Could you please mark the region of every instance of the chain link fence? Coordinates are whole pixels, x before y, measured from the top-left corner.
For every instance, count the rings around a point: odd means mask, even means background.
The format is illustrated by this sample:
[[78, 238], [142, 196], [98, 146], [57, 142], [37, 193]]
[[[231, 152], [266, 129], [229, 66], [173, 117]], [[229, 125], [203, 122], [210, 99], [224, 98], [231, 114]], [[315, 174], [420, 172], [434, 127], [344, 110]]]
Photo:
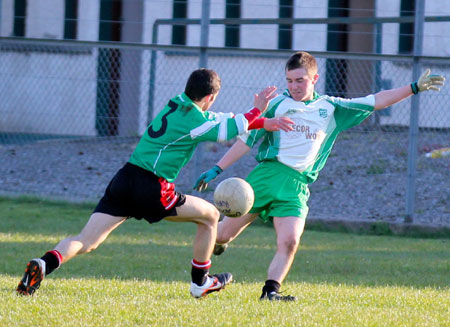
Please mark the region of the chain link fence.
[[[190, 72], [198, 67], [198, 49], [136, 45], [109, 45], [97, 43], [57, 42], [3, 39], [0, 45], [0, 176], [0, 194], [10, 196], [24, 195], [80, 202], [95, 202], [100, 198], [111, 177], [128, 159], [148, 123], [164, 106], [170, 98], [182, 92]], [[339, 137], [325, 167], [316, 182], [311, 185], [310, 217], [402, 221], [406, 211], [408, 145], [411, 98], [374, 114], [362, 124], [344, 133]], [[450, 158], [432, 159], [425, 156], [431, 150], [450, 146], [450, 93], [447, 85], [440, 93], [431, 92], [420, 94], [420, 105], [414, 222], [445, 225], [450, 225]], [[212, 111], [246, 112], [253, 104], [253, 94], [269, 85], [276, 85], [281, 93], [285, 87], [284, 64], [290, 53], [258, 50], [244, 52], [209, 49], [208, 66], [218, 72], [222, 80], [222, 89]], [[408, 57], [360, 56], [325, 53], [314, 53], [318, 61], [320, 77], [316, 89], [319, 93], [347, 97], [356, 97], [409, 84], [412, 80], [412, 59]], [[201, 171], [211, 168], [232, 143], [222, 144], [206, 144], [196, 151], [195, 157], [182, 171], [176, 183], [179, 190], [211, 200], [213, 192], [193, 193], [192, 184]], [[244, 177], [257, 163], [249, 154], [227, 170], [212, 186], [230, 176]], [[431, 68], [433, 72], [450, 76], [450, 60], [421, 59], [422, 66]]]

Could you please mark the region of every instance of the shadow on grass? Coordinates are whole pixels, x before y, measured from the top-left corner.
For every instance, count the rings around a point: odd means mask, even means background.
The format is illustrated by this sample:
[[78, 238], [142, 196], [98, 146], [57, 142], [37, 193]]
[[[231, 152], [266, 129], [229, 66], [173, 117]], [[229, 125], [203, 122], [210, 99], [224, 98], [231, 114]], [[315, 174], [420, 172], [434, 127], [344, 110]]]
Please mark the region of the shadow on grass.
[[[431, 287], [436, 288], [446, 288], [450, 283], [450, 278], [448, 273], [449, 255], [444, 250], [430, 251], [426, 253], [412, 249], [404, 251], [357, 249], [353, 250], [333, 249], [312, 249], [307, 246], [298, 252], [286, 282], [298, 282], [357, 285], [364, 286], [405, 286], [417, 288]], [[129, 243], [113, 237], [94, 252], [74, 258], [49, 277], [54, 279], [63, 278], [110, 278], [162, 281], [190, 281], [190, 261], [192, 257], [191, 236], [185, 235], [186, 244], [180, 244], [176, 242], [160, 240], [153, 242], [150, 237], [146, 244], [141, 240], [137, 245], [132, 239]], [[222, 256], [212, 256], [212, 273], [227, 271], [232, 272], [237, 282], [265, 282], [267, 269], [275, 251], [272, 245], [257, 245], [240, 242], [238, 238]], [[41, 255], [54, 245], [44, 242], [2, 242], [2, 264], [0, 268], [0, 274], [20, 276], [28, 260]]]
[[[387, 236], [375, 236], [306, 231], [302, 239], [302, 244], [286, 281], [371, 286], [397, 286], [446, 288], [450, 285], [448, 239], [415, 239]], [[136, 279], [160, 281], [190, 281], [192, 244], [196, 229], [195, 224], [186, 224], [163, 222], [151, 225], [145, 222], [131, 219], [122, 225], [94, 252], [74, 258], [48, 278], [105, 278]], [[87, 221], [92, 210], [90, 206], [43, 202], [31, 200], [24, 201], [0, 199], [0, 274], [6, 274], [20, 278], [27, 262], [32, 258], [41, 256], [61, 239], [78, 233]], [[275, 231], [262, 224], [254, 224], [235, 240], [223, 255], [212, 257], [212, 273], [230, 271], [237, 282], [264, 282], [269, 264], [275, 252]]]

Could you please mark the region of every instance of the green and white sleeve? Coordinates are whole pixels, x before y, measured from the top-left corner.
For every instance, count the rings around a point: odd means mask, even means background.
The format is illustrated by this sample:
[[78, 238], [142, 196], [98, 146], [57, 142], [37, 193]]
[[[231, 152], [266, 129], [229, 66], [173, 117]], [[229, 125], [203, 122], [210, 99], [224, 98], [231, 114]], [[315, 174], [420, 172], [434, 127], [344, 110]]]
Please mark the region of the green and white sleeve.
[[190, 131], [191, 138], [199, 142], [207, 141], [222, 142], [230, 140], [238, 135], [246, 133], [248, 130], [248, 122], [243, 114], [234, 115], [233, 113], [225, 113], [205, 112], [207, 120], [199, 126]]
[[336, 123], [337, 128], [342, 131], [348, 129], [357, 125], [363, 122], [374, 110], [375, 103], [375, 99], [374, 95], [369, 95], [364, 97], [348, 99], [328, 96], [324, 96], [324, 98], [335, 106], [335, 111], [334, 116]]

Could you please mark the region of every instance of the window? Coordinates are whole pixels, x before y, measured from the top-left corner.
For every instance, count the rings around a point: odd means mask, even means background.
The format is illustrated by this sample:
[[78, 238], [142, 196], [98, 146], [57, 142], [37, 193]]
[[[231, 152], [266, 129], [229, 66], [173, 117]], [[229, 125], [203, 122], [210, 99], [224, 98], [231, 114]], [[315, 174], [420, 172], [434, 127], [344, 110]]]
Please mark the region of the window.
[[[348, 25], [344, 24], [328, 24], [327, 29], [327, 51], [347, 51], [347, 43]], [[328, 17], [348, 17], [349, 12], [348, 8], [348, 0], [329, 0]]]
[[121, 20], [122, 1], [120, 0], [110, 1], [112, 0], [101, 0], [100, 15], [99, 38], [100, 41], [120, 41], [121, 39], [120, 33], [121, 29]]
[[[292, 24], [280, 24], [278, 28], [278, 49], [292, 49]], [[293, 0], [279, 0], [279, 18], [293, 18]]]
[[[334, 96], [345, 96], [346, 89], [347, 67], [347, 61], [344, 59], [327, 59], [326, 64], [326, 78], [325, 93]], [[329, 24], [327, 28], [327, 51], [347, 51], [348, 39], [347, 30], [348, 32], [348, 25], [342, 24]], [[329, 0], [328, 17], [348, 17], [349, 11], [349, 0]]]
[[[177, 45], [185, 45], [186, 43], [186, 25], [173, 25], [172, 30], [172, 44]], [[173, 7], [173, 18], [187, 18], [187, 0], [174, 0]]]
[[[96, 128], [99, 136], [110, 136], [118, 134], [119, 116], [121, 57], [121, 50], [116, 48], [100, 48], [98, 52], [97, 77], [97, 94], [96, 117]], [[121, 41], [121, 30], [122, 0], [101, 0], [100, 5], [100, 16], [99, 41]]]
[[[225, 47], [240, 47], [240, 25], [230, 25], [225, 25]], [[241, 18], [241, 0], [226, 0], [226, 18]]]
[[22, 37], [26, 36], [25, 35], [26, 19], [26, 14], [27, 0], [15, 0], [14, 5], [14, 21], [13, 32], [13, 36]]
[[78, 0], [65, 0], [65, 4], [64, 27], [64, 39], [76, 39], [77, 37], [77, 30], [78, 8]]
[[[414, 44], [414, 23], [401, 23], [399, 33], [399, 54], [409, 54], [413, 52]], [[415, 1], [405, 0], [401, 0], [401, 7], [400, 16], [414, 16], [415, 10]]]

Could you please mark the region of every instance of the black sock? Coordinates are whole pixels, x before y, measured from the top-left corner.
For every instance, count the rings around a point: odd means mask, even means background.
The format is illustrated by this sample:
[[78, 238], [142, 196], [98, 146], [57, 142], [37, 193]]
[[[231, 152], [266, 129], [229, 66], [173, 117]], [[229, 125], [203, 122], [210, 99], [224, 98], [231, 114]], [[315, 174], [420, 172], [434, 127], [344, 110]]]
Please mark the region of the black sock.
[[50, 252], [45, 253], [41, 258], [46, 264], [45, 275], [48, 275], [60, 266], [60, 262], [57, 256], [53, 253], [49, 251]]
[[209, 269], [203, 269], [192, 266], [191, 273], [192, 282], [193, 282], [199, 286], [203, 285], [206, 281], [207, 276], [209, 273]]
[[265, 293], [270, 293], [274, 291], [278, 293], [281, 286], [277, 281], [273, 280], [266, 280], [265, 284], [262, 291], [263, 291], [263, 295]]

